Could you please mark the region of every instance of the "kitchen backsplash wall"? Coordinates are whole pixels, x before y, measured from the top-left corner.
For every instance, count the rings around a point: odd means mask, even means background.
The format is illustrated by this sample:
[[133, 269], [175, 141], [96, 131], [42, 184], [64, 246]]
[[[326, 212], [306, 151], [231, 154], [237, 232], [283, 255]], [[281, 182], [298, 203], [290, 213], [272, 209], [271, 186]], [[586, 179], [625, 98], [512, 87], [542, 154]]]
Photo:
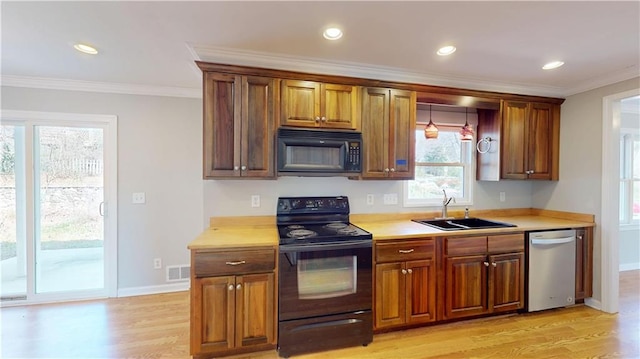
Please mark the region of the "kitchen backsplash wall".
[[[216, 216], [275, 215], [277, 198], [287, 196], [325, 196], [345, 195], [349, 197], [352, 213], [418, 212], [428, 210], [432, 210], [438, 207], [403, 207], [402, 203], [403, 191], [403, 181], [358, 181], [340, 177], [280, 177], [276, 180], [224, 180], [204, 181], [204, 224], [208, 226], [208, 218]], [[532, 203], [531, 194], [531, 181], [507, 181], [493, 182], [475, 181], [474, 186], [474, 205], [469, 207], [471, 211], [475, 209], [522, 208], [530, 208]], [[398, 195], [398, 205], [383, 205], [383, 195], [393, 193]], [[251, 207], [251, 195], [260, 195], [260, 207]], [[374, 194], [374, 205], [367, 205], [366, 200], [367, 194]], [[506, 198], [505, 202], [500, 202], [499, 197], [500, 192], [505, 192]], [[449, 206], [455, 208], [455, 203]]]

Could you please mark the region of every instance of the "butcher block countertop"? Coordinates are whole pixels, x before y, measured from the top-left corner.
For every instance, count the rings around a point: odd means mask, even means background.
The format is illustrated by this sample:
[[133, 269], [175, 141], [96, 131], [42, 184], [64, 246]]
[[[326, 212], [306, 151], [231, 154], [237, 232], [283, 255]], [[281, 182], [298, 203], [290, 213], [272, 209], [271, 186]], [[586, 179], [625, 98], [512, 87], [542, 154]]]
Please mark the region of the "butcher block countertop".
[[[484, 210], [472, 211], [469, 216], [513, 224], [518, 227], [482, 229], [476, 230], [442, 231], [410, 220], [415, 219], [432, 219], [439, 214], [433, 212], [411, 213], [350, 214], [350, 222], [372, 233], [374, 241], [381, 240], [421, 238], [444, 236], [474, 235], [507, 233], [568, 228], [590, 227], [594, 226], [594, 215], [535, 209], [508, 209], [506, 210]], [[278, 246], [278, 235], [275, 216], [253, 216], [251, 217], [212, 217], [210, 223], [210, 227], [202, 233], [187, 246], [191, 250], [262, 246]], [[450, 215], [462, 219], [462, 211], [450, 211]]]

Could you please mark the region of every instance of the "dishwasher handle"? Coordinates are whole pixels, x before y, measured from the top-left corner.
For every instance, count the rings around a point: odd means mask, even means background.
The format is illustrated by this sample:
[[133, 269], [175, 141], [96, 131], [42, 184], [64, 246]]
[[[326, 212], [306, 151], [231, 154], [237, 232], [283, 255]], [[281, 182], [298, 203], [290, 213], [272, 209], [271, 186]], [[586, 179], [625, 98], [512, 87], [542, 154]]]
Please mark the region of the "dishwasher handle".
[[570, 237], [557, 238], [549, 239], [536, 239], [534, 238], [530, 239], [532, 245], [547, 245], [558, 244], [569, 243], [573, 241], [575, 241], [575, 237]]

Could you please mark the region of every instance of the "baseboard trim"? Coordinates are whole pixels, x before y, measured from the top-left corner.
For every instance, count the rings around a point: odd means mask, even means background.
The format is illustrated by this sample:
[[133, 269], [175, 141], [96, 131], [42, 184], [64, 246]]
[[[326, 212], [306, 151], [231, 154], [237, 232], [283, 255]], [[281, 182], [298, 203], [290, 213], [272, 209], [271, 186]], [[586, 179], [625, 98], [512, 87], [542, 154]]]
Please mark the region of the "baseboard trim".
[[636, 262], [638, 263], [630, 263], [620, 264], [619, 267], [619, 271], [621, 272], [625, 271], [636, 270], [640, 269], [640, 262]]
[[190, 286], [188, 281], [185, 282], [168, 284], [152, 286], [134, 287], [128, 288], [122, 288], [118, 289], [117, 297], [124, 297], [146, 295], [165, 293], [184, 291], [189, 290]]
[[600, 301], [592, 298], [586, 298], [584, 301], [585, 305], [593, 308], [602, 311], [602, 305]]

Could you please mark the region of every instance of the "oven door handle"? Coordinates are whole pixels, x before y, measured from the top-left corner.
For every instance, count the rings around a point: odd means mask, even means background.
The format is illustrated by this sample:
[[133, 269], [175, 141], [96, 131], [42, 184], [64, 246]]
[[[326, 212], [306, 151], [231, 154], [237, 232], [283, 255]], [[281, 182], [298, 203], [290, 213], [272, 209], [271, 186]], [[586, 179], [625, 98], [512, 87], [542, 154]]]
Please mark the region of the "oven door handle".
[[372, 240], [358, 240], [356, 241], [349, 241], [322, 243], [315, 244], [297, 245], [294, 244], [290, 245], [283, 245], [279, 246], [279, 250], [281, 253], [302, 252], [312, 252], [334, 250], [352, 249], [363, 248], [372, 248]]

